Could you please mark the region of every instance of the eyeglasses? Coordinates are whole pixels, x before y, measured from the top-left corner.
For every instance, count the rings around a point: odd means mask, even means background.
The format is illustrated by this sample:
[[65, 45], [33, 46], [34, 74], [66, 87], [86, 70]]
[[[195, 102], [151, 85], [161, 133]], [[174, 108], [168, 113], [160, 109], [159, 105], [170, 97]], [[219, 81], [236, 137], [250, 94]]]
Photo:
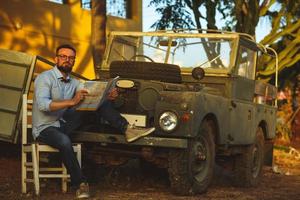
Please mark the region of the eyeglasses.
[[64, 61], [68, 59], [68, 60], [73, 62], [75, 60], [75, 56], [69, 56], [61, 54], [60, 55], [56, 55], [61, 59], [64, 60]]

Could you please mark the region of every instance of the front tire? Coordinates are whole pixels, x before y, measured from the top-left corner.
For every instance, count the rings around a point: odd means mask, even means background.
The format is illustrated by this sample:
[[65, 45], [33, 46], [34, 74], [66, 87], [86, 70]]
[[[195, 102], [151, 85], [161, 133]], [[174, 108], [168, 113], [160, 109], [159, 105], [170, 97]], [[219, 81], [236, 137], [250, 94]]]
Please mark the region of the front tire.
[[210, 184], [213, 176], [213, 171], [215, 163], [215, 147], [213, 131], [214, 130], [212, 121], [204, 121], [201, 126], [200, 132], [197, 137], [189, 140], [188, 143], [188, 148], [183, 150], [171, 150], [169, 158], [169, 170], [168, 168], [170, 183], [171, 181], [171, 187], [174, 193], [180, 195], [192, 195], [205, 192]]

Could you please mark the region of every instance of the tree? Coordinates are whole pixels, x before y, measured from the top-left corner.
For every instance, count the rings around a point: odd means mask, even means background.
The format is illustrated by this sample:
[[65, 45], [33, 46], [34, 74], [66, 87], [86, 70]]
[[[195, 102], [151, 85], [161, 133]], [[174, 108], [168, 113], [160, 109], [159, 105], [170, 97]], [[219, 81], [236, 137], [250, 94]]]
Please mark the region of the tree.
[[[248, 34], [255, 35], [255, 28], [258, 22], [260, 9], [264, 8], [266, 4], [267, 0], [265, 0], [259, 5], [257, 0], [226, 0], [222, 1], [206, 0], [153, 0], [150, 2], [150, 6], [155, 6], [157, 13], [161, 14], [159, 21], [153, 24], [152, 28], [161, 29], [170, 28], [174, 29], [179, 27], [180, 28], [186, 28], [190, 29], [194, 28], [201, 29], [205, 27], [208, 29], [233, 29], [239, 32], [250, 33]], [[228, 17], [226, 27], [216, 27], [216, 21], [215, 17], [218, 10], [222, 14], [224, 19]], [[201, 23], [201, 19], [207, 22], [205, 24]], [[191, 19], [193, 15], [194, 20]], [[194, 25], [193, 21], [195, 22], [196, 26]], [[178, 14], [181, 17], [177, 17]]]
[[[300, 4], [299, 0], [283, 0], [277, 2], [279, 10], [275, 11], [266, 10], [259, 15], [263, 16], [264, 14], [269, 17], [272, 23], [272, 30], [266, 37], [260, 42], [265, 45], [269, 45], [279, 52], [278, 56], [279, 60], [279, 69], [281, 70], [286, 67], [290, 67], [295, 66], [296, 63], [300, 61], [300, 13]], [[276, 71], [273, 67], [275, 60], [269, 58], [265, 58], [265, 68], [262, 65], [260, 74], [266, 76], [272, 75]], [[269, 3], [274, 5], [277, 1], [274, 0]]]
[[154, 29], [159, 30], [174, 29], [172, 30], [179, 29], [191, 29], [194, 27], [194, 23], [188, 10], [187, 10], [185, 2], [180, 0], [176, 0], [175, 2], [169, 0], [165, 1], [162, 1], [162, 3], [164, 2], [166, 3], [162, 7], [158, 7], [161, 2], [161, 1], [157, 0], [150, 1], [150, 5], [157, 7], [155, 11], [161, 14], [161, 18], [150, 27], [152, 28], [156, 28]]
[[[279, 69], [292, 66], [300, 60], [299, 48], [300, 46], [300, 4], [299, 0], [225, 0], [221, 1], [207, 0], [151, 0], [150, 6], [156, 6], [156, 12], [162, 17], [157, 21], [151, 27], [159, 30], [184, 28], [185, 29], [201, 29], [205, 27], [208, 29], [213, 29], [234, 30], [238, 32], [248, 33], [253, 36], [255, 35], [255, 29], [261, 17], [268, 17], [272, 24], [272, 31], [260, 42], [265, 45], [273, 47], [279, 54]], [[259, 68], [260, 72], [259, 73], [264, 78], [268, 78], [275, 72], [274, 63], [276, 62], [274, 58], [266, 57], [262, 57]], [[217, 27], [215, 18], [216, 12], [220, 12], [220, 13], [225, 21], [224, 27]], [[274, 6], [281, 9], [278, 11], [272, 11], [272, 6]], [[179, 21], [177, 15], [179, 12], [181, 16]]]

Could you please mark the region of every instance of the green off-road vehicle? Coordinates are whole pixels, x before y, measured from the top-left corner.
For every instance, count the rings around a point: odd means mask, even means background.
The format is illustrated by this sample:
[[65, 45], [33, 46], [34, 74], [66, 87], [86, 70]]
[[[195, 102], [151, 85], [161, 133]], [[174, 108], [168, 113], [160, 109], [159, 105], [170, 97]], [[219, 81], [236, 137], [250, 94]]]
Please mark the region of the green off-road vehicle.
[[[235, 185], [246, 186], [256, 186], [261, 177], [263, 164], [272, 162], [272, 143], [275, 136], [276, 110], [276, 87], [256, 79], [256, 71], [259, 54], [268, 53], [267, 48], [256, 43], [247, 35], [235, 33], [212, 33], [180, 32], [111, 32], [108, 37], [106, 50], [100, 72], [101, 81], [120, 76], [116, 84], [119, 91], [119, 96], [115, 101], [115, 106], [130, 123], [142, 127], [155, 127], [155, 131], [148, 136], [139, 139], [131, 143], [126, 142], [124, 135], [113, 129], [94, 112], [88, 113], [84, 120], [84, 126], [79, 130], [75, 141], [83, 142], [86, 150], [85, 155], [100, 164], [113, 165], [121, 164], [134, 157], [168, 169], [171, 187], [176, 194], [189, 195], [205, 192], [212, 181], [215, 165], [224, 163], [231, 164]], [[0, 83], [1, 94], [5, 97], [0, 99], [0, 136], [6, 140], [16, 140], [15, 130], [19, 124], [22, 92], [28, 92], [36, 59], [41, 58], [17, 52], [1, 50], [0, 55], [1, 76]]]
[[103, 151], [96, 158], [102, 162], [120, 163], [132, 155], [139, 155], [145, 160], [167, 168], [172, 189], [178, 194], [194, 194], [206, 191], [212, 179], [215, 163], [224, 160], [230, 160], [235, 177], [235, 184], [242, 186], [256, 186], [261, 177], [263, 164], [272, 161], [272, 140], [275, 136], [276, 110], [276, 87], [256, 79], [257, 60], [259, 53], [265, 53], [266, 49], [260, 45], [256, 44], [251, 37], [235, 33], [185, 33], [151, 32], [147, 33], [137, 32], [112, 32], [109, 36], [100, 75], [105, 78], [121, 77], [116, 84], [121, 94], [115, 102], [115, 107], [127, 118], [130, 123], [143, 127], [153, 127], [157, 128], [150, 136], [142, 138], [132, 143], [127, 143], [123, 135], [114, 130], [88, 131], [79, 133], [77, 140], [83, 142], [90, 142], [94, 144], [89, 146], [91, 152]]

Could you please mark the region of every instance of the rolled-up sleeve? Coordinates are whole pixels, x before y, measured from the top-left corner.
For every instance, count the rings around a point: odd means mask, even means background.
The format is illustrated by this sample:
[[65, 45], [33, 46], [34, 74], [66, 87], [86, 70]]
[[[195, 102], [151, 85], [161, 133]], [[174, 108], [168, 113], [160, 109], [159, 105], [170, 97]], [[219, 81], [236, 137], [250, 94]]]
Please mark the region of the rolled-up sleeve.
[[34, 83], [34, 90], [35, 100], [39, 110], [44, 111], [50, 111], [50, 103], [52, 102], [51, 95], [51, 87], [49, 77], [41, 75], [37, 77]]
[[84, 83], [74, 79], [75, 82], [76, 80], [76, 91], [78, 91], [84, 89]]

